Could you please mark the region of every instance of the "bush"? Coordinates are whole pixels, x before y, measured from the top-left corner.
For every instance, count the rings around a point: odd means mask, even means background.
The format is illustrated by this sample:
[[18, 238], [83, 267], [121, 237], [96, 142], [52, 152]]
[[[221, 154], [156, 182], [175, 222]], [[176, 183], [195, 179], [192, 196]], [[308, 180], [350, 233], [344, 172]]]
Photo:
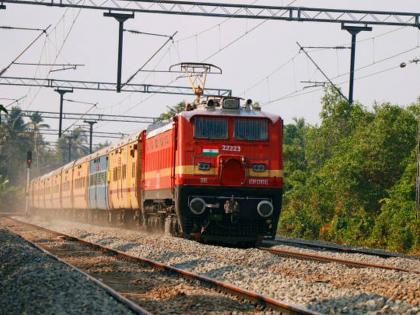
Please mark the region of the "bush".
[[11, 186], [8, 179], [0, 174], [0, 211], [8, 212], [17, 211], [24, 209], [25, 205], [25, 190], [20, 187]]

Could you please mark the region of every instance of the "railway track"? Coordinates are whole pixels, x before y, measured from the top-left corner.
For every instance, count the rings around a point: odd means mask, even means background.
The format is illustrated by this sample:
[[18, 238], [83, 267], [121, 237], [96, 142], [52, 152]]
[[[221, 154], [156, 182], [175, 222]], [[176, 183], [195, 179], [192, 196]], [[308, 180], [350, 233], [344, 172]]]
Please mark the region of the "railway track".
[[374, 256], [384, 258], [401, 258], [420, 259], [419, 257], [408, 256], [398, 253], [389, 252], [379, 249], [357, 248], [340, 245], [331, 243], [317, 242], [306, 240], [293, 239], [278, 237], [272, 241], [266, 241], [267, 244], [273, 245], [281, 245], [292, 246], [302, 248], [321, 250], [325, 251], [334, 252], [356, 254], [360, 254]]
[[276, 255], [279, 255], [287, 257], [302, 259], [318, 261], [328, 263], [337, 263], [353, 267], [364, 268], [376, 268], [380, 269], [397, 271], [401, 272], [414, 273], [420, 274], [420, 271], [416, 270], [412, 270], [388, 265], [368, 263], [354, 260], [338, 258], [323, 255], [308, 253], [304, 253], [297, 251], [285, 249], [281, 249], [269, 247], [259, 247], [260, 250], [266, 251]]
[[148, 259], [132, 256], [123, 252], [39, 226], [8, 217], [6, 224], [9, 229], [60, 260], [87, 274], [90, 279], [106, 288], [114, 297], [125, 303], [131, 304], [131, 308], [139, 314], [198, 313], [207, 313], [217, 310], [217, 314], [235, 311], [248, 314], [252, 314], [260, 311], [265, 308], [271, 309], [283, 314], [319, 314], [301, 306], [294, 305], [283, 302], [210, 278]]

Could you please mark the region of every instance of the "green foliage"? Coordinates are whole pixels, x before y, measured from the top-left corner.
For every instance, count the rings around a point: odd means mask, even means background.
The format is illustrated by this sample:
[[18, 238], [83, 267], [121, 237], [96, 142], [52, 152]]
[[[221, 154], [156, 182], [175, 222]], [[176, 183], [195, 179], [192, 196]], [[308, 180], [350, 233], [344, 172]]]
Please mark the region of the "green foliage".
[[327, 90], [323, 100], [323, 108], [321, 114], [321, 124], [316, 126], [307, 125], [302, 119], [295, 119], [294, 123], [285, 126], [284, 138], [285, 180], [284, 208], [280, 223], [280, 233], [307, 238], [321, 238], [343, 243], [381, 246], [405, 251], [419, 249], [418, 224], [415, 219], [415, 184], [417, 129], [420, 104], [415, 104], [404, 108], [387, 103], [374, 105], [373, 111], [369, 111], [360, 104], [350, 105], [339, 97], [335, 91]]
[[22, 209], [25, 200], [24, 195], [24, 189], [10, 185], [10, 183], [8, 179], [2, 175], [0, 175], [0, 211], [10, 212], [11, 211]]
[[[68, 158], [69, 142], [68, 138], [62, 137], [56, 145], [52, 146], [42, 137], [42, 130], [49, 128], [49, 125], [44, 123], [43, 117], [37, 112], [33, 113], [28, 119], [23, 116], [22, 111], [19, 107], [13, 107], [6, 117], [2, 116], [0, 123], [0, 176], [7, 178], [11, 186], [25, 186], [26, 180], [26, 152], [30, 150], [33, 152], [33, 160], [31, 172], [32, 178], [45, 173], [51, 170], [63, 165], [68, 162]], [[85, 155], [89, 152], [85, 131], [76, 128], [71, 134], [71, 159], [76, 159]]]
[[183, 102], [179, 102], [177, 105], [173, 106], [167, 106], [168, 111], [163, 113], [158, 117], [158, 121], [161, 121], [168, 120], [175, 116], [186, 109], [186, 105], [185, 101], [181, 101]]
[[8, 114], [8, 112], [6, 108], [5, 109], [4, 105], [0, 104], [0, 115], [2, 111], [3, 112], [7, 114]]
[[371, 242], [376, 245], [381, 246], [385, 245], [394, 250], [406, 251], [412, 248], [418, 248], [420, 244], [420, 225], [413, 209], [415, 209], [415, 194], [416, 188], [415, 184], [416, 164], [416, 150], [413, 150], [407, 161], [407, 165], [403, 174], [397, 182], [389, 191], [388, 196], [381, 201], [382, 205], [380, 214], [377, 219], [372, 235]]

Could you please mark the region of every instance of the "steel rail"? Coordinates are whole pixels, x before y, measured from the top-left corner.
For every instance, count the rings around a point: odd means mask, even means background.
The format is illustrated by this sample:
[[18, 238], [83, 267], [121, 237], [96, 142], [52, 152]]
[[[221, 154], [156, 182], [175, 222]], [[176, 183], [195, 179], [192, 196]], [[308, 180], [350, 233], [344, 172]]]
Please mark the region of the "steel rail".
[[336, 244], [320, 243], [313, 243], [309, 241], [303, 240], [297, 240], [278, 238], [273, 241], [267, 241], [266, 244], [270, 246], [281, 245], [293, 246], [297, 247], [322, 249], [326, 251], [339, 252], [354, 254], [360, 254], [379, 257], [384, 258], [397, 258], [420, 259], [420, 257], [409, 256], [402, 254], [391, 252], [389, 252], [378, 249], [356, 248], [344, 246]]
[[156, 268], [164, 270], [188, 279], [197, 280], [202, 283], [211, 287], [222, 290], [231, 294], [241, 297], [259, 304], [259, 305], [281, 311], [284, 314], [320, 315], [320, 313], [313, 311], [301, 306], [280, 301], [274, 299], [251, 291], [245, 290], [231, 284], [181, 269], [156, 261], [149, 259], [130, 255], [124, 252], [92, 242], [87, 241], [62, 232], [55, 231], [38, 225], [26, 222], [8, 216], [4, 216], [13, 221], [59, 236], [64, 237], [69, 241], [74, 241], [102, 251], [110, 254], [114, 257], [119, 257], [130, 261], [144, 263]]
[[87, 5], [86, 2], [78, 0], [2, 0], [1, 3], [36, 5], [55, 7], [64, 7], [77, 8], [125, 12], [132, 12], [173, 15], [221, 17], [249, 19], [295, 21], [302, 22], [347, 23], [363, 25], [383, 25], [420, 27], [420, 13], [416, 12], [407, 12], [367, 10], [357, 10], [287, 6], [254, 5], [241, 3], [223, 3], [192, 1], [156, 0], [90, 0]]
[[303, 259], [312, 260], [331, 263], [332, 262], [342, 264], [349, 266], [363, 268], [373, 268], [389, 270], [410, 273], [415, 273], [420, 274], [420, 271], [416, 270], [413, 270], [402, 268], [392, 266], [368, 263], [357, 261], [338, 258], [315, 254], [303, 253], [295, 251], [283, 249], [279, 249], [263, 247], [259, 247], [259, 249], [265, 251], [269, 252], [273, 254], [295, 258]]
[[[118, 301], [137, 314], [142, 315], [152, 315], [152, 314], [137, 304], [122, 295], [104, 283], [93, 277], [87, 273], [83, 271], [77, 267], [67, 262], [45, 249], [34, 242], [27, 239], [23, 237], [9, 228], [7, 228], [10, 232], [16, 235], [29, 244], [33, 247], [40, 251], [51, 258], [67, 266], [77, 272], [81, 274], [96, 285], [100, 287], [105, 290], [105, 292]], [[26, 223], [14, 219], [7, 216], [7, 218], [24, 224]]]

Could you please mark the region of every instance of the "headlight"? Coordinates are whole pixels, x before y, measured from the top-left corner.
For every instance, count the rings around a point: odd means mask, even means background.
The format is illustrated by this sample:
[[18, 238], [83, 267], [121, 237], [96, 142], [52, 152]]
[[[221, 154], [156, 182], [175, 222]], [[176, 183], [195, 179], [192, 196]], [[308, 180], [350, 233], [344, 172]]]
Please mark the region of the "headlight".
[[192, 199], [189, 204], [189, 207], [192, 213], [196, 214], [194, 215], [199, 215], [203, 214], [206, 208], [207, 207], [205, 202], [202, 198], [196, 197]]
[[270, 217], [273, 213], [273, 205], [270, 201], [264, 200], [262, 201], [260, 201], [257, 206], [257, 211], [260, 216], [264, 218]]
[[258, 172], [263, 172], [267, 169], [265, 164], [253, 164], [252, 167], [253, 171]]
[[198, 165], [199, 170], [204, 171], [209, 171], [211, 167], [211, 164], [209, 163], [203, 162], [199, 162]]

